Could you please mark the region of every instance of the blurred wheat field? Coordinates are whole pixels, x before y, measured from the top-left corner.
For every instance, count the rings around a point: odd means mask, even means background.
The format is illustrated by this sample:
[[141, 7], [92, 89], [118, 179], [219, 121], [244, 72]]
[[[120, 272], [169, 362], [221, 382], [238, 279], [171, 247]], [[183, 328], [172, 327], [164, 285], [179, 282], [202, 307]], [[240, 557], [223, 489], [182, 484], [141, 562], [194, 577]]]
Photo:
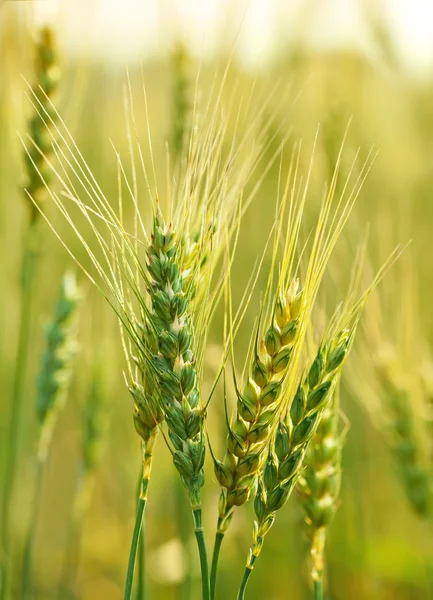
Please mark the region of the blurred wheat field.
[[[313, 224], [326, 183], [330, 183], [345, 134], [340, 171], [347, 176], [358, 151], [360, 156], [354, 167], [356, 178], [364, 161], [375, 156], [347, 226], [334, 251], [318, 300], [323, 311], [343, 300], [357, 247], [368, 229], [367, 256], [375, 272], [399, 243], [409, 243], [403, 258], [415, 283], [412, 304], [404, 299], [409, 281], [398, 263], [380, 285], [383, 337], [399, 343], [407, 328], [415, 330], [417, 352], [428, 358], [433, 334], [431, 258], [431, 230], [433, 223], [433, 88], [430, 81], [420, 82], [404, 76], [396, 66], [348, 52], [316, 53], [301, 46], [280, 56], [266, 72], [252, 74], [234, 60], [221, 93], [227, 116], [227, 139], [236, 129], [236, 111], [230, 111], [231, 104], [247, 104], [251, 93], [270, 100], [261, 118], [270, 122], [266, 150], [246, 187], [251, 191], [263, 172], [263, 181], [243, 220], [231, 275], [234, 305], [240, 302], [254, 266], [261, 256], [274, 220], [279, 178], [288, 173], [291, 154], [299, 150], [299, 179], [306, 180], [313, 148], [314, 158], [303, 225], [306, 235]], [[64, 271], [75, 271], [82, 292], [77, 349], [66, 406], [59, 414], [42, 488], [40, 516], [36, 524], [34, 547], [34, 598], [121, 599], [135, 514], [135, 496], [140, 463], [139, 440], [132, 428], [131, 401], [121, 373], [126, 368], [115, 316], [98, 292], [82, 274], [46, 224], [42, 222], [39, 270], [32, 305], [29, 360], [24, 397], [23, 428], [10, 520], [16, 556], [11, 598], [21, 598], [21, 556], [30, 512], [35, 473], [34, 458], [37, 428], [34, 406], [36, 376], [44, 343], [44, 328], [51, 317]], [[417, 600], [432, 597], [433, 540], [429, 521], [418, 518], [407, 501], [387, 443], [358, 398], [373, 392], [359, 355], [369, 339], [361, 330], [342, 380], [341, 405], [351, 425], [343, 454], [341, 503], [329, 533], [326, 556], [326, 599]], [[128, 166], [129, 150], [123, 100], [130, 80], [136, 120], [145, 151], [144, 161], [150, 169], [146, 111], [141, 84], [145, 82], [155, 168], [162, 193], [166, 192], [167, 146], [172, 146], [173, 116], [173, 56], [142, 60], [142, 68], [119, 69], [100, 61], [82, 61], [59, 55], [62, 74], [55, 104], [108, 200], [116, 207], [118, 191], [116, 150]], [[24, 153], [17, 131], [25, 138], [31, 108], [26, 81], [33, 83], [34, 31], [27, 30], [8, 6], [0, 18], [5, 18], [0, 39], [0, 375], [0, 437], [2, 477], [5, 471], [7, 437], [19, 322], [22, 239], [25, 235], [29, 201], [24, 195]], [[184, 580], [190, 575], [194, 599], [200, 596], [200, 574], [191, 527], [188, 535], [195, 568], [188, 574], [178, 530], [176, 473], [163, 439], [158, 439], [146, 511], [146, 563], [148, 598], [184, 598]], [[311, 599], [307, 540], [303, 534], [302, 512], [294, 493], [270, 533], [248, 589], [249, 599]], [[95, 397], [102, 403], [101, 443], [79, 542], [74, 591], [59, 591], [72, 514], [87, 407]], [[220, 560], [220, 593], [234, 599], [251, 539], [253, 508], [251, 503], [236, 513]], [[208, 391], [218, 369], [223, 341], [224, 314], [219, 308], [209, 334], [203, 386]], [[205, 466], [204, 515], [206, 534], [211, 545], [220, 490], [209, 459]], [[271, 258], [267, 255], [236, 343], [240, 353], [246, 352]], [[200, 100], [207, 97], [216, 75], [223, 73], [229, 57], [199, 64], [190, 56], [191, 99], [200, 65]], [[212, 441], [221, 456], [226, 435], [222, 394], [219, 388], [209, 407]], [[81, 263], [91, 269], [89, 258], [48, 198], [44, 210]], [[133, 223], [133, 205], [125, 203], [125, 223]], [[276, 153], [284, 142], [282, 160]], [[254, 101], [248, 117], [254, 120]], [[374, 313], [365, 324], [375, 322]]]

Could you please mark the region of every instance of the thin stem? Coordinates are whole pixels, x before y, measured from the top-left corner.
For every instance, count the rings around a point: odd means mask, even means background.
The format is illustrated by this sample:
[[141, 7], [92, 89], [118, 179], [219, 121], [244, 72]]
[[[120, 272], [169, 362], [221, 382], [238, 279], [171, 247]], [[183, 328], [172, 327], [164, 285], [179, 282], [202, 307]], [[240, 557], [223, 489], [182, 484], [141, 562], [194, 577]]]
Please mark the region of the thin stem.
[[124, 596], [124, 600], [131, 600], [134, 576], [135, 564], [136, 557], [140, 536], [144, 511], [146, 503], [146, 498], [142, 498], [140, 494], [137, 504], [137, 508], [136, 517], [133, 534], [130, 551], [128, 565]]
[[[157, 433], [155, 429], [147, 441], [142, 443], [143, 461], [143, 470], [140, 494], [137, 501], [137, 506], [136, 517], [131, 544], [125, 585], [124, 600], [131, 600], [132, 596], [136, 558], [140, 543], [143, 521], [143, 517], [147, 500], [147, 495], [152, 463], [152, 451]], [[144, 548], [141, 560], [144, 561]]]
[[177, 521], [179, 536], [182, 546], [183, 555], [185, 560], [185, 576], [181, 585], [181, 596], [182, 600], [191, 600], [193, 587], [193, 555], [191, 546], [189, 542], [190, 538], [190, 528], [189, 523], [190, 507], [187, 496], [185, 494], [185, 490], [181, 480], [177, 477], [174, 483], [175, 487], [175, 495], [177, 514]]
[[210, 587], [209, 570], [206, 547], [202, 522], [202, 512], [201, 508], [193, 509], [194, 524], [195, 528], [194, 530], [197, 542], [199, 552], [202, 583], [202, 600], [211, 600]]
[[314, 580], [314, 600], [323, 600], [323, 588], [322, 579], [318, 579]]
[[225, 532], [218, 530], [222, 519], [218, 518], [218, 526], [215, 538], [212, 560], [210, 581], [211, 591], [211, 600], [215, 600], [216, 583], [218, 564], [221, 546], [224, 539]]
[[139, 542], [138, 555], [138, 577], [137, 594], [136, 596], [137, 600], [145, 600], [146, 596], [146, 579], [145, 575], [146, 573], [145, 546], [145, 530], [142, 526]]
[[39, 240], [37, 222], [31, 222], [26, 233], [24, 252], [22, 260], [21, 307], [17, 352], [15, 365], [10, 417], [8, 428], [8, 437], [6, 445], [6, 462], [1, 501], [2, 511], [0, 522], [1, 563], [3, 567], [3, 575], [1, 581], [0, 600], [10, 597], [10, 592], [11, 557], [12, 558], [10, 525], [11, 525], [11, 502], [14, 484], [17, 462], [22, 439], [24, 394], [27, 377], [27, 373], [31, 324], [31, 312], [33, 305], [34, 284], [39, 254], [38, 250]]
[[241, 584], [239, 589], [238, 596], [238, 600], [244, 600], [245, 598], [246, 587], [252, 572], [254, 563], [257, 557], [253, 556], [252, 555], [250, 562], [250, 564], [246, 566]]
[[23, 574], [23, 600], [30, 600], [32, 596], [33, 554], [34, 545], [36, 533], [36, 528], [39, 518], [40, 505], [42, 486], [46, 463], [46, 454], [42, 457], [38, 457], [36, 468], [36, 479], [34, 489], [33, 501], [31, 507], [31, 511], [24, 549]]
[[[140, 534], [138, 552], [138, 575], [136, 600], [145, 600], [146, 590], [145, 563], [145, 534], [144, 527], [142, 527]], [[142, 466], [138, 483], [138, 499], [142, 491], [143, 479], [142, 470]]]

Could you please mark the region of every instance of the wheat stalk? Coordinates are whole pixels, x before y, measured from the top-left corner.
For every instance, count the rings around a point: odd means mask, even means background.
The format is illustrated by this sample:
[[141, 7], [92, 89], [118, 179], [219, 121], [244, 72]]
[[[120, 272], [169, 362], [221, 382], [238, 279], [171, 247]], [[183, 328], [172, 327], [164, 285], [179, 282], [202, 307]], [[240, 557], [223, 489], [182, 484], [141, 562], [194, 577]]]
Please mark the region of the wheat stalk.
[[[175, 231], [164, 222], [161, 213], [154, 216], [151, 242], [147, 250], [151, 311], [147, 314], [140, 369], [143, 373], [146, 387], [141, 389], [136, 386], [133, 393], [135, 403], [134, 410], [136, 428], [144, 442], [143, 469], [143, 482], [139, 500], [138, 515], [145, 507], [152, 454], [158, 423], [164, 418], [167, 424], [170, 440], [173, 446], [173, 461], [188, 492], [194, 520], [202, 567], [203, 597], [207, 597], [208, 579], [207, 562], [201, 518], [201, 502], [200, 489], [205, 481], [203, 468], [205, 453], [204, 420], [204, 408], [201, 402], [197, 379], [196, 352], [189, 305], [195, 290], [196, 266], [181, 256], [183, 248], [177, 241]], [[135, 555], [136, 548], [130, 553]]]

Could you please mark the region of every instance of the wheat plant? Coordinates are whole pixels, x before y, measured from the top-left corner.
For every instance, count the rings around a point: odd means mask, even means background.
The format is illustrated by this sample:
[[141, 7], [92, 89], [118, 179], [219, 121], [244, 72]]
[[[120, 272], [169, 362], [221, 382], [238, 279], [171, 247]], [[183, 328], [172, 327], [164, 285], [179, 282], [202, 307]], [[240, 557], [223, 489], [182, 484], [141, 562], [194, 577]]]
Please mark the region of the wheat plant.
[[[1, 495], [2, 515], [0, 521], [0, 542], [5, 559], [2, 563], [3, 576], [0, 581], [0, 598], [3, 600], [9, 596], [11, 563], [13, 555], [10, 526], [12, 501], [15, 478], [23, 432], [23, 415], [26, 389], [34, 292], [40, 248], [40, 226], [39, 212], [29, 197], [29, 193], [37, 204], [42, 203], [47, 192], [38, 172], [44, 173], [47, 181], [50, 177], [50, 170], [46, 168], [44, 155], [36, 150], [37, 145], [46, 156], [50, 154], [50, 135], [44, 122], [40, 119], [39, 111], [35, 109], [28, 123], [28, 134], [32, 141], [28, 146], [24, 155], [25, 161], [25, 179], [23, 194], [28, 215], [22, 249], [19, 329], [10, 410], [5, 472]], [[35, 65], [33, 93], [44, 108], [55, 119], [54, 111], [51, 107], [51, 101], [55, 96], [59, 78], [59, 72], [54, 34], [51, 28], [45, 27], [38, 32], [38, 37], [35, 47]], [[38, 166], [35, 170], [33, 162]]]
[[42, 355], [36, 388], [36, 411], [38, 422], [38, 431], [37, 446], [35, 458], [36, 476], [29, 521], [24, 548], [23, 585], [22, 598], [26, 600], [31, 599], [33, 592], [32, 583], [33, 551], [36, 527], [38, 520], [43, 479], [54, 429], [60, 412], [64, 405], [66, 399], [68, 386], [70, 380], [72, 360], [77, 350], [77, 306], [79, 298], [75, 277], [71, 272], [63, 277], [60, 294], [53, 319], [47, 327], [45, 337], [45, 349]]

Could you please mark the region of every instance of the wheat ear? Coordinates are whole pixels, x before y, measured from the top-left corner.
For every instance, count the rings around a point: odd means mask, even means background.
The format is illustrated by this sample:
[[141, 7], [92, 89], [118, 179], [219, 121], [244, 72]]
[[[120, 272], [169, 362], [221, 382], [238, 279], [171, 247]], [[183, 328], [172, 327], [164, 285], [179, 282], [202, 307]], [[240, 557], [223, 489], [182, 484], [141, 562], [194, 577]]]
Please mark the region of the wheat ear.
[[172, 53], [172, 71], [173, 75], [172, 90], [172, 111], [173, 115], [172, 128], [172, 135], [173, 157], [176, 163], [178, 161], [187, 145], [187, 133], [189, 117], [191, 110], [191, 104], [189, 96], [190, 90], [190, 77], [188, 72], [189, 62], [188, 52], [185, 46], [182, 42], [178, 41]]
[[338, 381], [333, 395], [323, 413], [320, 422], [307, 450], [304, 462], [305, 467], [300, 475], [297, 488], [300, 494], [301, 503], [305, 514], [305, 526], [307, 535], [310, 541], [310, 549], [312, 565], [311, 574], [314, 590], [315, 600], [322, 600], [323, 593], [324, 554], [327, 531], [338, 508], [341, 479], [341, 455], [347, 431], [340, 432], [339, 389]]
[[235, 417], [228, 426], [227, 448], [223, 463], [214, 457], [214, 467], [215, 475], [222, 488], [219, 503], [219, 512], [212, 565], [211, 580], [212, 593], [214, 597], [219, 554], [222, 542], [236, 507], [241, 506], [247, 502], [256, 489], [257, 475], [263, 463], [273, 424], [278, 413], [283, 383], [285, 377], [291, 365], [292, 347], [295, 340], [302, 297], [302, 291], [298, 290], [299, 282], [293, 279], [287, 289], [277, 294], [272, 318], [260, 342], [256, 342], [251, 362], [249, 366], [249, 376], [241, 391], [237, 388], [236, 379], [237, 407]]
[[416, 417], [411, 401], [411, 390], [408, 380], [393, 361], [391, 356], [386, 357], [382, 355], [377, 362], [377, 373], [381, 384], [387, 424], [387, 436], [408, 502], [418, 516], [425, 519], [430, 516], [432, 508], [432, 477], [423, 458], [423, 452], [416, 425]]

